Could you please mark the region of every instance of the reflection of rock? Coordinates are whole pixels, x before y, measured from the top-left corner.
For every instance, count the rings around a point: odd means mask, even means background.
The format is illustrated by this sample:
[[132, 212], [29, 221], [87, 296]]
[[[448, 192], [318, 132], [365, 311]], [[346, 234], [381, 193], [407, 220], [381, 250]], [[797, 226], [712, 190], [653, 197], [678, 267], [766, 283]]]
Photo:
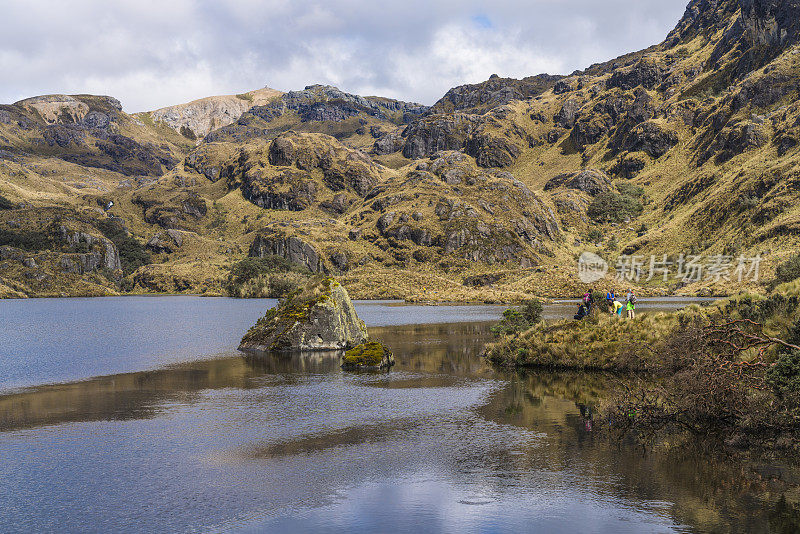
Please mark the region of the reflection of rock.
[[368, 338], [365, 324], [358, 317], [346, 290], [337, 282], [330, 278], [322, 278], [311, 282], [303, 291], [281, 302], [277, 307], [272, 309], [251, 328], [243, 338], [239, 348], [243, 350], [268, 351], [280, 352], [342, 350], [365, 342]]
[[368, 342], [356, 346], [346, 352], [343, 359], [342, 368], [348, 370], [378, 370], [391, 367], [395, 363], [392, 351], [380, 342]]

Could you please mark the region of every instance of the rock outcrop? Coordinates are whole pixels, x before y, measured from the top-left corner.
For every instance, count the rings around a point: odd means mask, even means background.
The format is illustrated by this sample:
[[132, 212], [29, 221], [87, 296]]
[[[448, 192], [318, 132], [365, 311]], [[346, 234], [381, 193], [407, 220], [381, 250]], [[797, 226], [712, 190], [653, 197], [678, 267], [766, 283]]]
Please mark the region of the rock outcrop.
[[313, 246], [294, 236], [288, 236], [274, 229], [274, 231], [256, 236], [249, 249], [249, 257], [279, 256], [290, 262], [304, 266], [313, 272], [325, 272], [325, 267], [321, 256]]
[[167, 229], [166, 231], [157, 233], [147, 241], [146, 248], [157, 253], [171, 253], [182, 246], [184, 241], [184, 236], [181, 231], [173, 229]]
[[434, 104], [428, 112], [428, 114], [448, 113], [458, 111], [473, 113], [482, 113], [492, 108], [507, 104], [514, 100], [523, 100], [539, 95], [554, 86], [562, 77], [542, 74], [521, 79], [505, 78], [494, 75], [486, 81], [476, 84], [462, 85], [449, 90], [444, 97]]
[[209, 97], [182, 104], [166, 107], [150, 112], [153, 121], [165, 123], [178, 132], [189, 138], [202, 138], [215, 129], [232, 124], [254, 106], [264, 105], [281, 95], [279, 91], [267, 87], [239, 95], [229, 95]]
[[252, 327], [242, 339], [239, 349], [264, 352], [293, 352], [345, 350], [364, 343], [368, 340], [366, 325], [359, 319], [346, 290], [337, 282], [331, 278], [321, 278], [313, 281], [298, 294], [284, 300], [277, 307], [272, 309]]
[[341, 367], [346, 370], [362, 371], [365, 370], [379, 370], [391, 367], [395, 363], [392, 351], [380, 342], [368, 342], [356, 346], [346, 351]]
[[601, 171], [594, 169], [587, 169], [582, 171], [570, 173], [562, 173], [552, 178], [545, 183], [544, 190], [549, 191], [562, 187], [584, 192], [594, 196], [611, 190], [611, 181], [609, 177]]

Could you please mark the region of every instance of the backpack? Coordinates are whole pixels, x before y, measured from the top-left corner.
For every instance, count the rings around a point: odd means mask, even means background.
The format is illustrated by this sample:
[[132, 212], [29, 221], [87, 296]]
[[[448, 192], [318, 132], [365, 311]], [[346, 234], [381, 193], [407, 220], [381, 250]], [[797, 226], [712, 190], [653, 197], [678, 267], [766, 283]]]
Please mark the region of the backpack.
[[637, 302], [637, 296], [636, 298], [635, 294], [632, 294], [630, 298], [630, 302], [633, 304], [636, 304]]
[[590, 302], [590, 298], [591, 298], [589, 293], [587, 292], [583, 297], [583, 301], [586, 305], [587, 304]]

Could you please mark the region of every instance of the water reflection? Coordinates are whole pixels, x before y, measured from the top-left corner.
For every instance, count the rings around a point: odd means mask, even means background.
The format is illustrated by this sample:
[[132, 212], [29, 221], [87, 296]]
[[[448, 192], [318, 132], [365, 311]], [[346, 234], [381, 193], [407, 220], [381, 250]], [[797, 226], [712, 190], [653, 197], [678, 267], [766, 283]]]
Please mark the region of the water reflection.
[[792, 465], [745, 463], [686, 449], [648, 453], [628, 443], [613, 443], [598, 435], [594, 425], [597, 407], [619, 380], [611, 375], [571, 373], [502, 373], [485, 366], [479, 355], [492, 323], [473, 323], [373, 328], [370, 335], [392, 347], [398, 364], [388, 373], [350, 374], [341, 371], [336, 353], [277, 356], [225, 353], [211, 359], [177, 364], [152, 371], [112, 375], [67, 384], [37, 387], [0, 397], [0, 447], [6, 453], [0, 465], [0, 523], [8, 531], [54, 531], [53, 516], [62, 530], [162, 531], [167, 530], [335, 531], [364, 532], [380, 530], [457, 532], [465, 530], [575, 532], [796, 532], [798, 527], [798, 473]]

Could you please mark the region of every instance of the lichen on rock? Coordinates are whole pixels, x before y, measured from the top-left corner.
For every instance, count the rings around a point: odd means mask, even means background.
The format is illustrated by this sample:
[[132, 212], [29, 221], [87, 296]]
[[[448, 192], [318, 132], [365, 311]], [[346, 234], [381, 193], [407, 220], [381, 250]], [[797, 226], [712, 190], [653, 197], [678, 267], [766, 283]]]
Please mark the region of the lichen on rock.
[[316, 277], [303, 289], [281, 301], [278, 306], [268, 311], [246, 334], [241, 341], [240, 350], [250, 350], [266, 352], [290, 352], [344, 350], [367, 341], [368, 337], [366, 326], [358, 317], [346, 290], [331, 277]]
[[394, 365], [394, 359], [392, 351], [380, 342], [368, 342], [356, 346], [346, 352], [343, 358], [342, 368], [346, 370], [376, 370], [388, 368]]

